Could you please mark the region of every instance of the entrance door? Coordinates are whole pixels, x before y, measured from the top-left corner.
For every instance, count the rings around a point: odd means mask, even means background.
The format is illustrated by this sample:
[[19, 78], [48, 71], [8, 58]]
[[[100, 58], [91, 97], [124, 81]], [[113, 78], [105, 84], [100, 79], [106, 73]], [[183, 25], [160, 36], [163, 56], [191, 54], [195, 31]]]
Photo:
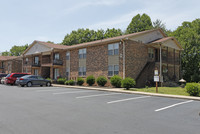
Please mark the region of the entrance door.
[[59, 70], [60, 69], [56, 68], [54, 70], [54, 79], [56, 79], [56, 81], [59, 76]]
[[159, 53], [158, 49], [155, 49], [155, 61], [158, 62], [159, 60]]

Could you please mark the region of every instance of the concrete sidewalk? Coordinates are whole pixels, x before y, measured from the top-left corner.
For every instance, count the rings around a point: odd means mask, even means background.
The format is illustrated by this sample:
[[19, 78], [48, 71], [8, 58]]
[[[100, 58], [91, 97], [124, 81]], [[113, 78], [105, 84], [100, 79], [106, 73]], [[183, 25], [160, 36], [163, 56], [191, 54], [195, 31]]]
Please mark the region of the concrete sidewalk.
[[104, 91], [115, 92], [125, 93], [132, 94], [138, 94], [142, 95], [155, 96], [162, 97], [173, 98], [182, 99], [195, 100], [200, 101], [200, 97], [187, 96], [175, 95], [163, 94], [155, 93], [151, 93], [143, 92], [135, 91], [123, 90], [123, 88], [117, 88], [101, 87], [96, 87], [80, 86], [72, 86], [66, 85], [52, 84], [52, 86], [57, 87], [73, 88], [83, 89], [94, 90]]

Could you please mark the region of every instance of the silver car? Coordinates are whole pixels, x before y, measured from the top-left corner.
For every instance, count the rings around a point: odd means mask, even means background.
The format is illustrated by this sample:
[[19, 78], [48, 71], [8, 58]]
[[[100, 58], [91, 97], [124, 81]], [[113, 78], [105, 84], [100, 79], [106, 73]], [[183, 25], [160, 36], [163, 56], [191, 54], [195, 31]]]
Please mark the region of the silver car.
[[27, 75], [25, 76], [24, 76], [20, 78], [19, 77], [16, 81], [16, 85], [17, 84], [23, 87], [26, 85], [28, 87], [30, 87], [34, 85], [37, 85], [44, 86], [42, 85], [51, 86], [51, 81], [45, 79], [40, 76], [32, 75]]

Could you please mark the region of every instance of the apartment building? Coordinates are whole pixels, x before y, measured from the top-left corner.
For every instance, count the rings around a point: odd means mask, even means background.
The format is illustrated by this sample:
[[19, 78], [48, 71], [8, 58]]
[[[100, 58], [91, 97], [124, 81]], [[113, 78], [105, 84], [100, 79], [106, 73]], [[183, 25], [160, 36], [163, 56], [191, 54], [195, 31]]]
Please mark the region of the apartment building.
[[84, 78], [90, 75], [94, 75], [96, 77], [100, 76], [104, 76], [108, 78], [108, 79], [114, 75], [118, 75], [124, 78], [126, 77], [130, 77], [134, 78], [137, 82], [138, 87], [144, 86], [147, 81], [153, 81], [154, 69], [157, 68], [163, 77], [164, 81], [172, 80], [174, 81], [178, 81], [180, 76], [180, 53], [182, 48], [175, 38], [171, 37], [167, 37], [160, 29], [155, 29], [121, 36], [100, 40], [69, 46], [60, 45], [38, 41], [34, 41], [29, 47], [23, 54], [23, 72], [31, 73], [37, 75], [41, 75], [46, 78], [49, 77], [53, 79], [57, 79], [59, 77], [76, 80], [79, 76]]
[[8, 73], [6, 74], [11, 73], [18, 72], [22, 72], [22, 57], [16, 56], [0, 56], [0, 73]]

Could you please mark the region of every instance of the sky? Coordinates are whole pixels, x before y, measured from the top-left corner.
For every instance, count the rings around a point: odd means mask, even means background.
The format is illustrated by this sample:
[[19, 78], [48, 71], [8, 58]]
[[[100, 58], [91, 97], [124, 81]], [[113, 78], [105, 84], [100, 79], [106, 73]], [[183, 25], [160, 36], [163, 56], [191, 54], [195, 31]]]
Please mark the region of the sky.
[[153, 23], [157, 19], [162, 21], [166, 26], [167, 29], [175, 30], [179, 26], [185, 21], [192, 21], [200, 17], [200, 0], [131, 0], [0, 0], [0, 52], [8, 51], [15, 45], [19, 46], [27, 44], [31, 44], [34, 40], [47, 41], [52, 41], [56, 43], [61, 43], [63, 40], [66, 34], [70, 34], [71, 30], [76, 30], [79, 28], [87, 28], [97, 30], [97, 29], [118, 28], [122, 29], [124, 31], [135, 15], [145, 13], [151, 17]]

